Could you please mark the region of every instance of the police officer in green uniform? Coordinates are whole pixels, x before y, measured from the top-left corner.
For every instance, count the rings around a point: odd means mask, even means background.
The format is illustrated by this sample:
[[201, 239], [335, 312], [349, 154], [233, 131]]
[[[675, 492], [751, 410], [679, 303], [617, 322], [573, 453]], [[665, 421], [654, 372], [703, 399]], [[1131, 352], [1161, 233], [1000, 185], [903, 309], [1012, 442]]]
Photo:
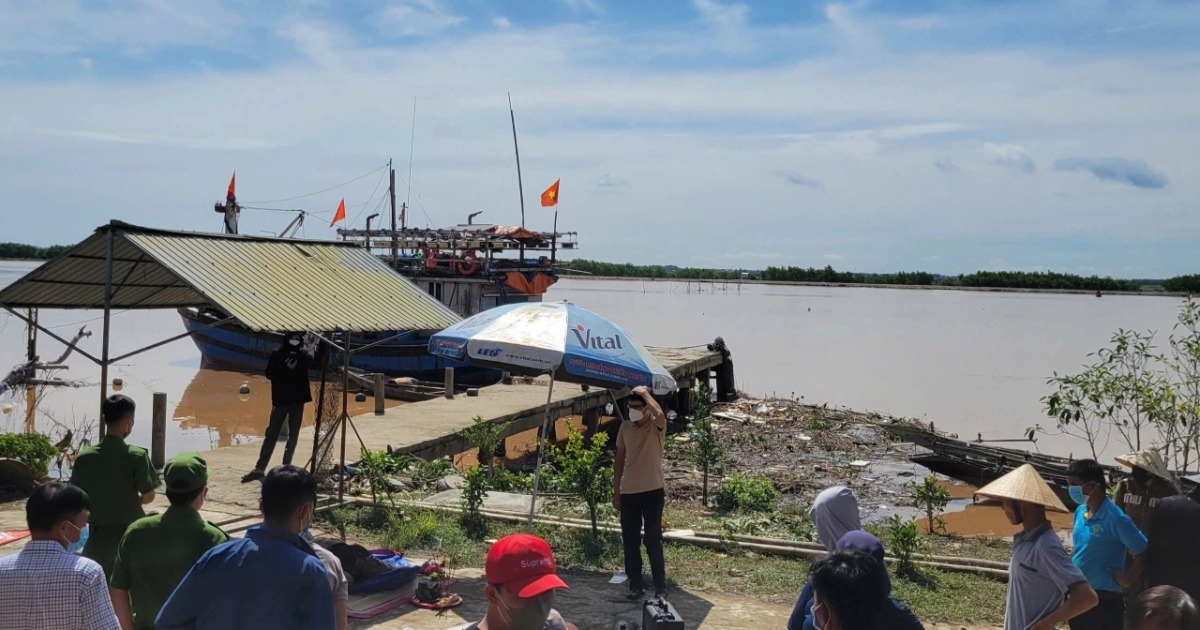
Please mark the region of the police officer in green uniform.
[[110, 590], [114, 606], [123, 628], [152, 629], [158, 612], [196, 561], [209, 549], [228, 540], [228, 536], [216, 526], [203, 520], [199, 513], [206, 499], [208, 474], [206, 462], [197, 452], [179, 453], [164, 466], [165, 492], [171, 505], [163, 514], [144, 517], [130, 525], [120, 543], [110, 584]]
[[153, 501], [159, 480], [146, 449], [128, 445], [125, 440], [131, 434], [134, 423], [135, 403], [129, 397], [117, 394], [109, 397], [102, 405], [102, 413], [106, 428], [106, 434], [99, 444], [87, 447], [76, 457], [70, 482], [85, 491], [94, 505], [89, 519], [90, 536], [82, 555], [99, 563], [105, 572], [106, 579], [111, 578], [113, 563], [119, 543], [128, 525], [145, 516], [142, 506]]

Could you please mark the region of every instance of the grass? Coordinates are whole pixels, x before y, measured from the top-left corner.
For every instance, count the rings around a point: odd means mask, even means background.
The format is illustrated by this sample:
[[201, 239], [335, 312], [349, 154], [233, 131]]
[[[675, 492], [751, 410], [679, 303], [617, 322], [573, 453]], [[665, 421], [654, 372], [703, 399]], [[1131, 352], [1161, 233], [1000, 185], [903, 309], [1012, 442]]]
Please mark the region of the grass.
[[[664, 550], [670, 583], [689, 589], [744, 595], [782, 606], [792, 605], [807, 578], [809, 563], [803, 560], [764, 555], [733, 548], [724, 552], [666, 541]], [[482, 567], [488, 544], [481, 539], [474, 539], [462, 529], [456, 514], [410, 508], [398, 514], [381, 508], [340, 508], [329, 513], [325, 523], [345, 529], [348, 538], [367, 546], [380, 545], [405, 551], [417, 557], [443, 556], [456, 566]], [[909, 605], [923, 620], [977, 623], [1002, 621], [1006, 584], [989, 578], [924, 569], [920, 584], [892, 575], [894, 596]], [[580, 570], [609, 572], [623, 565], [620, 537], [615, 533], [602, 533], [598, 541], [593, 541], [589, 531], [538, 525], [534, 532], [551, 543], [559, 567], [565, 571]], [[703, 524], [712, 532], [712, 518], [669, 507], [667, 519], [675, 528]], [[520, 524], [489, 521], [484, 538], [497, 538], [524, 530]], [[977, 545], [964, 539], [962, 550], [975, 549]], [[795, 513], [785, 515], [787, 519], [800, 519]]]

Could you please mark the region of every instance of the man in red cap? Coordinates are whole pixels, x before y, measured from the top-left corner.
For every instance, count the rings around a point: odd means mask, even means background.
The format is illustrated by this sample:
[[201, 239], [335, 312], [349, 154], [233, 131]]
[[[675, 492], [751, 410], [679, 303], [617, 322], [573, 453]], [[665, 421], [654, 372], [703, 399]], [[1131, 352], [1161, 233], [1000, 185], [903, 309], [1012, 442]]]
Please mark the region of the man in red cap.
[[553, 609], [555, 590], [569, 588], [556, 574], [555, 563], [550, 546], [543, 539], [527, 534], [514, 534], [498, 540], [488, 551], [485, 566], [486, 587], [485, 592], [489, 605], [484, 619], [466, 626], [463, 630], [579, 630], [575, 625], [564, 621], [559, 613]]

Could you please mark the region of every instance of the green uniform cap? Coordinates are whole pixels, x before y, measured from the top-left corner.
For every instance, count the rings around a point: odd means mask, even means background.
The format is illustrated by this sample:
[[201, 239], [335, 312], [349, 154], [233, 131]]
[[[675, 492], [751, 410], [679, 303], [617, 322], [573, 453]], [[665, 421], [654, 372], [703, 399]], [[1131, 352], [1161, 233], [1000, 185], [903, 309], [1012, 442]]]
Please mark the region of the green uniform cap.
[[164, 478], [167, 492], [189, 492], [197, 490], [207, 485], [208, 474], [206, 462], [198, 452], [185, 452], [177, 455], [169, 460], [164, 467]]

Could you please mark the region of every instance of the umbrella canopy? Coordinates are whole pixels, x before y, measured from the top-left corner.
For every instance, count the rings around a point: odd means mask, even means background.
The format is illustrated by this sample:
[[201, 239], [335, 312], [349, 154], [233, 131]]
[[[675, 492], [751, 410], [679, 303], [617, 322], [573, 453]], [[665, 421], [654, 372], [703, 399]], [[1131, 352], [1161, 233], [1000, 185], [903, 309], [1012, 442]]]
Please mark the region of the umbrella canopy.
[[432, 336], [429, 345], [430, 354], [464, 360], [475, 364], [526, 373], [553, 373], [556, 379], [611, 388], [645, 386], [658, 396], [676, 390], [677, 385], [671, 374], [621, 327], [600, 315], [566, 302], [537, 302], [505, 305], [486, 310]]

